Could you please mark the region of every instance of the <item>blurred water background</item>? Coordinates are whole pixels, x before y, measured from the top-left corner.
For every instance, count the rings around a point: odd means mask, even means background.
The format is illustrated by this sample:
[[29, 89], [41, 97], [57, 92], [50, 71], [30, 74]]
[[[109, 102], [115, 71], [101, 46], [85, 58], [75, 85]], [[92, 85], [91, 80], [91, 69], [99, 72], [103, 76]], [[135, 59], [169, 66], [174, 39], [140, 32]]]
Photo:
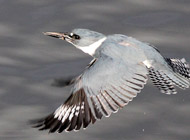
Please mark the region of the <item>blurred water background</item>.
[[83, 139], [93, 140], [186, 140], [190, 139], [190, 90], [178, 90], [178, 94], [169, 96], [161, 93], [149, 82], [139, 95], [127, 106], [109, 118], [103, 118], [101, 122], [98, 122], [94, 125], [90, 125], [88, 129], [76, 132], [57, 134], [49, 134], [46, 131], [40, 132], [30, 127], [27, 122], [32, 119], [44, 116], [50, 113], [64, 101], [69, 95], [70, 87], [64, 88], [59, 88], [51, 86], [54, 78], [66, 78], [73, 75], [77, 75], [82, 72], [85, 66], [89, 63], [92, 58], [69, 44], [63, 41], [47, 37], [41, 33], [45, 31], [70, 31], [74, 28], [86, 28], [107, 34], [119, 33], [138, 38], [139, 40], [153, 44], [159, 49], [164, 56], [181, 58], [184, 57], [190, 62], [190, 0], [0, 0], [0, 140], [85, 140]]

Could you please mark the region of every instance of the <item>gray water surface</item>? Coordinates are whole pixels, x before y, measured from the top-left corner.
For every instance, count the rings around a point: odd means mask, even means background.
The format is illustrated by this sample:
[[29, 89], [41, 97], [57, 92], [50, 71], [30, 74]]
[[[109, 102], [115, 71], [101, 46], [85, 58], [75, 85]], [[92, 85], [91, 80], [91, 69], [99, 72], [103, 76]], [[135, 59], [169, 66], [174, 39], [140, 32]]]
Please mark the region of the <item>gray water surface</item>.
[[178, 94], [169, 96], [161, 93], [149, 82], [139, 95], [127, 106], [109, 118], [104, 118], [94, 125], [90, 125], [87, 129], [76, 132], [57, 134], [50, 134], [46, 131], [40, 132], [32, 128], [28, 123], [29, 120], [44, 116], [50, 113], [60, 105], [69, 95], [70, 87], [62, 88], [52, 87], [51, 84], [55, 78], [66, 78], [70, 76], [80, 74], [92, 58], [69, 44], [63, 41], [44, 36], [41, 32], [50, 31], [69, 31], [74, 28], [87, 28], [107, 34], [120, 33], [137, 38], [142, 41], [154, 44], [161, 52], [165, 56], [173, 58], [180, 58], [185, 57], [190, 63], [190, 17], [190, 0], [87, 0], [0, 0], [0, 140], [85, 140], [83, 139], [93, 140], [186, 140], [190, 139], [190, 90], [182, 90], [178, 89]]

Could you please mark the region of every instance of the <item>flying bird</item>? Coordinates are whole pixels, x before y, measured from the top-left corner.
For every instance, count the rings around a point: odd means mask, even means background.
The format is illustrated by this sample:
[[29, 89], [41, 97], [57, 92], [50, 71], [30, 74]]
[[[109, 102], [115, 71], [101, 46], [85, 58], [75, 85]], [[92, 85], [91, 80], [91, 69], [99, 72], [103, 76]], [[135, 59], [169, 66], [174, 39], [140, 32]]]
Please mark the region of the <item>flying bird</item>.
[[56, 132], [60, 133], [63, 131], [76, 131], [82, 128], [86, 128], [90, 123], [94, 124], [96, 120], [100, 120], [103, 116], [108, 117], [113, 113], [115, 113], [129, 103], [143, 88], [147, 81], [149, 76], [155, 86], [159, 89], [161, 93], [170, 94], [176, 94], [177, 92], [175, 88], [176, 86], [182, 89], [190, 88], [190, 67], [184, 58], [182, 59], [166, 58], [161, 55], [157, 48], [147, 43], [139, 41], [134, 38], [119, 34], [107, 35], [86, 29], [75, 29], [70, 32], [61, 33], [59, 32], [44, 32], [45, 35], [65, 40], [84, 52], [92, 56], [94, 58], [86, 68], [83, 73], [69, 82], [67, 80], [67, 85], [72, 85], [71, 94], [65, 102], [51, 114], [46, 117], [35, 122], [35, 127], [39, 128], [39, 130], [49, 130], [50, 133]]

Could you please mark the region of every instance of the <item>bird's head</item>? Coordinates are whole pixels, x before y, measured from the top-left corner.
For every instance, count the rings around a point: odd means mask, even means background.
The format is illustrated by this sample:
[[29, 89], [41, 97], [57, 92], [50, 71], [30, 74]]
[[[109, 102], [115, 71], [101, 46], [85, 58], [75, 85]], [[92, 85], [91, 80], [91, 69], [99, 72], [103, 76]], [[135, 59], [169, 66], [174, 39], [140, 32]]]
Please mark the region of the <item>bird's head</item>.
[[44, 33], [45, 35], [61, 39], [66, 41], [72, 44], [77, 47], [85, 47], [90, 45], [105, 37], [106, 36], [102, 34], [97, 32], [86, 29], [75, 29], [70, 32], [46, 32]]

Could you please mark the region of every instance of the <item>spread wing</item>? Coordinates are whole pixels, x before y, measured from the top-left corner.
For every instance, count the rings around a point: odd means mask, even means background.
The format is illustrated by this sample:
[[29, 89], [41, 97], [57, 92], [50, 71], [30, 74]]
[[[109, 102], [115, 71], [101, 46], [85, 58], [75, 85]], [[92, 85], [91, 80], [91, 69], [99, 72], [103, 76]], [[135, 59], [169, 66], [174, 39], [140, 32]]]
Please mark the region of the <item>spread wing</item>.
[[56, 111], [45, 118], [38, 121], [35, 127], [39, 127], [39, 130], [49, 129], [49, 132], [60, 132], [64, 131], [78, 130], [82, 127], [85, 128], [91, 123], [95, 123], [95, 121], [100, 119], [104, 116], [109, 117], [111, 113], [115, 113], [121, 108], [128, 104], [133, 98], [137, 96], [137, 93], [139, 93], [146, 83], [147, 79], [147, 72], [146, 67], [139, 62], [133, 63], [128, 62], [120, 59], [118, 60], [105, 56], [99, 58], [87, 67], [83, 74], [76, 78], [73, 84], [70, 97], [59, 107]]

